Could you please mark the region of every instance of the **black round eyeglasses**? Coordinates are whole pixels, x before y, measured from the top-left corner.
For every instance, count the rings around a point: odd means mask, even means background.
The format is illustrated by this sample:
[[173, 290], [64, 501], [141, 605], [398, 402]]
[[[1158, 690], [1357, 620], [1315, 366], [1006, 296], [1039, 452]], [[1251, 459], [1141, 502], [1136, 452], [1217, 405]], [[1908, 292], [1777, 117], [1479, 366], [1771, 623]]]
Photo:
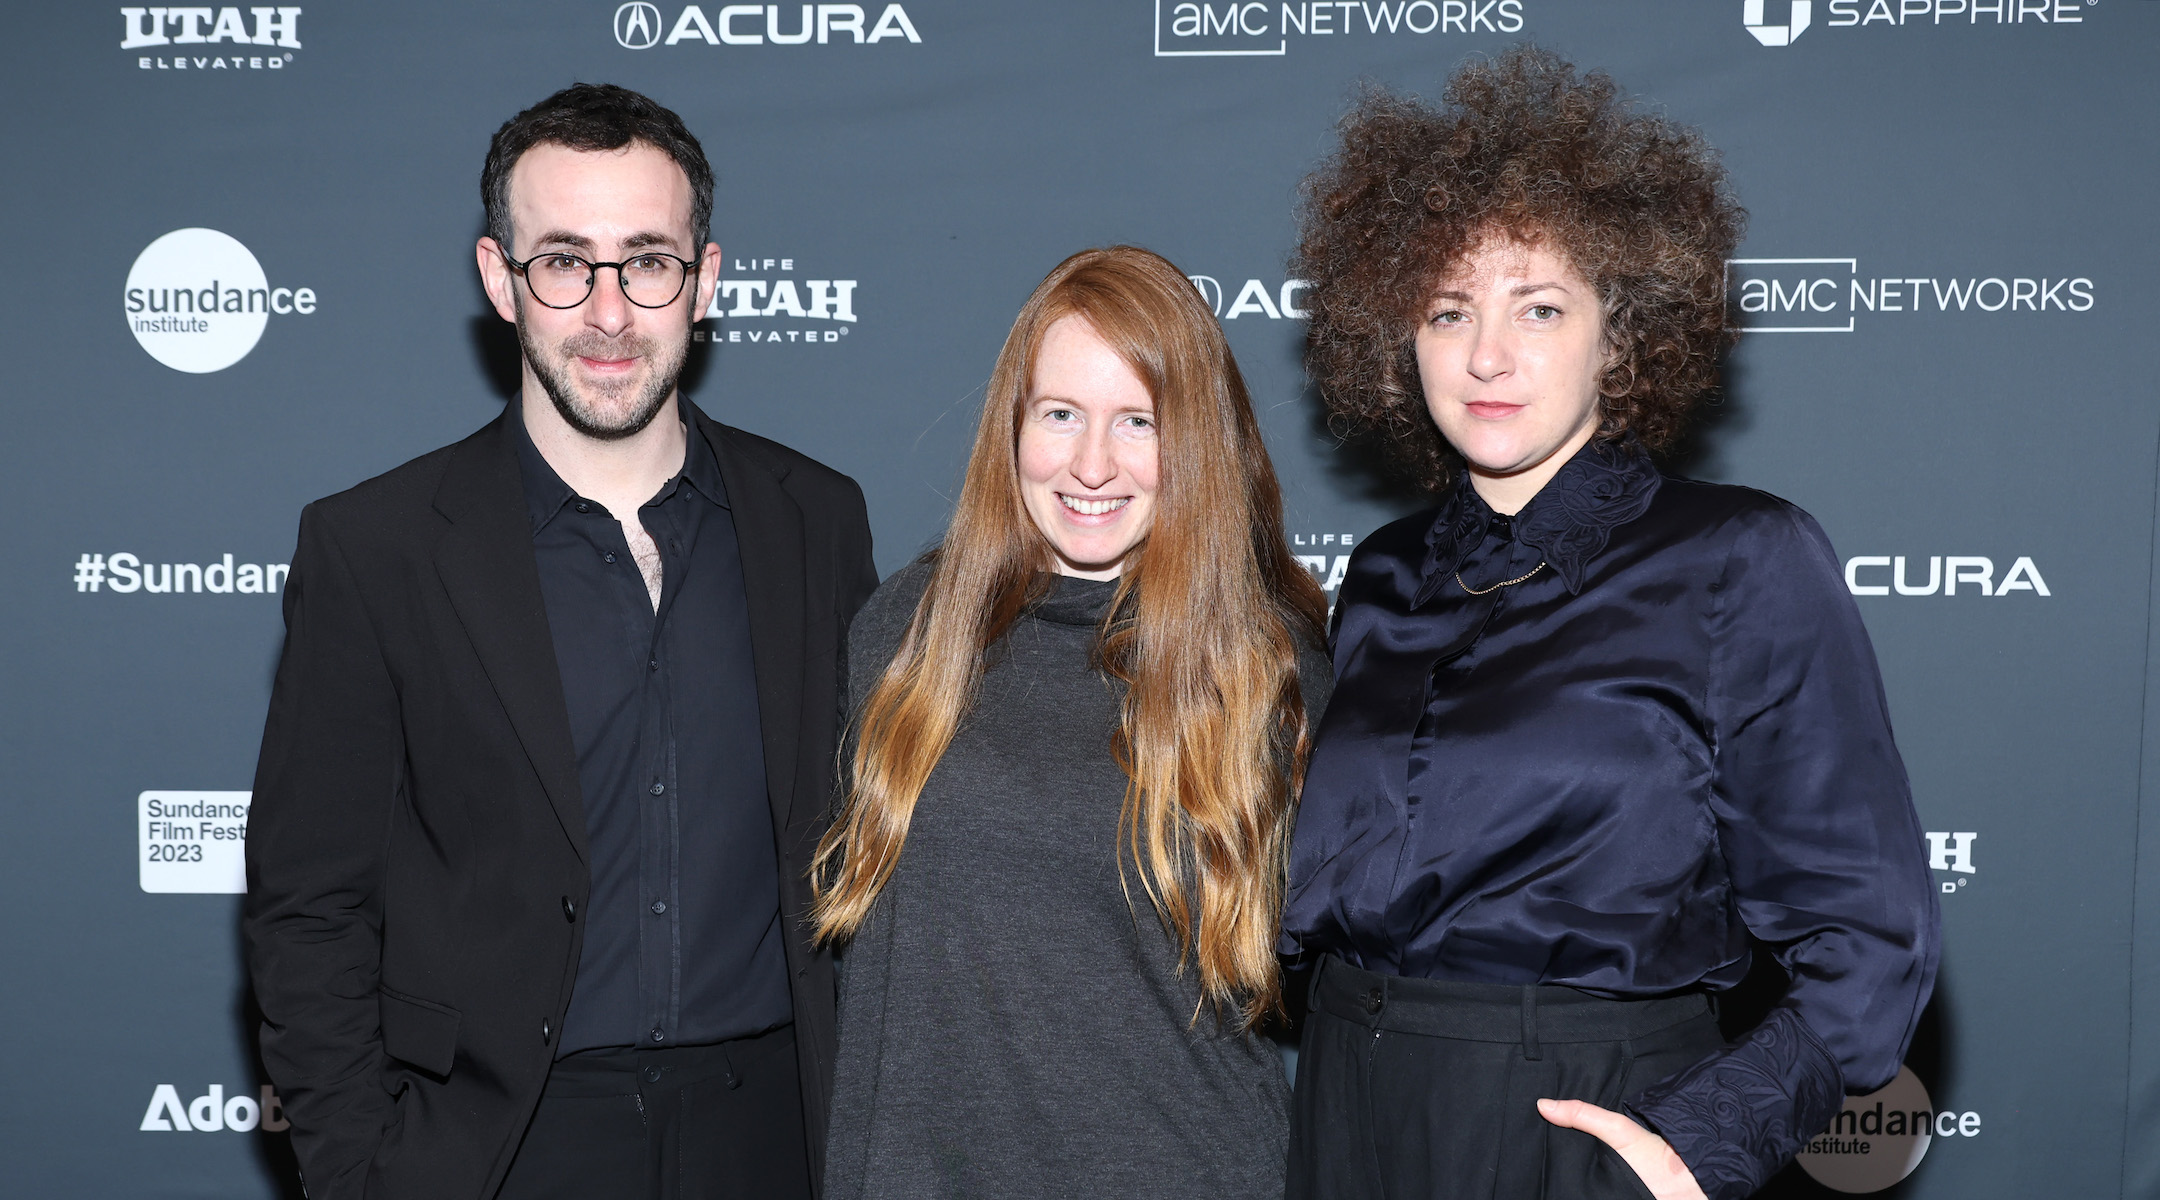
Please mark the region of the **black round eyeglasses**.
[[625, 298], [634, 305], [655, 310], [672, 304], [699, 265], [665, 252], [643, 252], [620, 262], [592, 262], [566, 252], [546, 252], [520, 262], [503, 253], [505, 263], [525, 277], [533, 297], [544, 306], [559, 309], [575, 308], [590, 297], [599, 268], [615, 268]]

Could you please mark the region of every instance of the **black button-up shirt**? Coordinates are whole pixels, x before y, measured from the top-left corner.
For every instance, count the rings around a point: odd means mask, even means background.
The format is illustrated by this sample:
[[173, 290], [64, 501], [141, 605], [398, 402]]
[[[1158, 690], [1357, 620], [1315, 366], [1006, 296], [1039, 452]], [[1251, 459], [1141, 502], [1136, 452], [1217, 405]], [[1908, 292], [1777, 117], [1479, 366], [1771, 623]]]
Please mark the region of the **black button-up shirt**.
[[1383, 528], [1361, 544], [1339, 596], [1336, 687], [1312, 751], [1292, 854], [1284, 950], [1330, 953], [1393, 975], [1511, 985], [1558, 984], [1621, 998], [1731, 988], [1747, 971], [1751, 935], [1772, 948], [1793, 981], [1783, 1004], [1736, 1047], [1628, 1100], [1635, 1112], [1670, 1141], [1712, 1199], [1748, 1195], [1833, 1116], [1845, 1090], [1869, 1091], [1892, 1078], [1931, 990], [1939, 945], [1934, 892], [1872, 649], [1826, 537], [1804, 511], [1755, 490], [1663, 478], [1633, 445], [1592, 442], [1511, 520], [1495, 515], [1464, 479], [1440, 508]]
[[518, 420], [521, 463], [541, 584], [577, 758], [587, 828], [591, 889], [583, 908], [570, 916], [586, 923], [581, 959], [557, 1054], [604, 1047], [699, 1045], [764, 1031], [791, 1021], [775, 845], [767, 796], [745, 589], [735, 528], [716, 458], [687, 400], [682, 401], [688, 434], [685, 464], [636, 514], [663, 559], [663, 590], [657, 613], [619, 521], [599, 503], [578, 495], [547, 464]]

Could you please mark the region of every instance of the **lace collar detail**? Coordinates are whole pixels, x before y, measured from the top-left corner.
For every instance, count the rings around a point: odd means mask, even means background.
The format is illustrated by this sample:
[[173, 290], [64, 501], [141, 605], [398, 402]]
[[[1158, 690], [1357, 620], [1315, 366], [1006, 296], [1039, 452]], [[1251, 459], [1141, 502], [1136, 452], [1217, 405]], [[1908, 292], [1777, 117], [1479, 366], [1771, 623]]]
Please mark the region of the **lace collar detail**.
[[[1588, 563], [1605, 547], [1614, 529], [1640, 516], [1649, 507], [1662, 478], [1638, 443], [1629, 438], [1615, 442], [1595, 438], [1563, 466], [1513, 520], [1515, 538], [1538, 549], [1572, 594], [1579, 593]], [[1418, 601], [1424, 602], [1479, 543], [1495, 514], [1477, 493], [1464, 470], [1443, 503], [1427, 536], [1428, 551]]]

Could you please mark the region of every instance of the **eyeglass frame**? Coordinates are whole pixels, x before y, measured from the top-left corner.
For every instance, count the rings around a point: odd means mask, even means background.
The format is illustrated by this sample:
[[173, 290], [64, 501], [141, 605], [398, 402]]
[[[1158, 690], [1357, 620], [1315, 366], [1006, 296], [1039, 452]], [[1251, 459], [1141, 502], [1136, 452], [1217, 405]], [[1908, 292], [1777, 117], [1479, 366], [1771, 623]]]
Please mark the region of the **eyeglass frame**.
[[[562, 250], [537, 252], [521, 262], [511, 257], [504, 248], [497, 246], [496, 250], [507, 266], [526, 279], [528, 292], [537, 303], [557, 311], [575, 309], [591, 299], [595, 288], [599, 269], [605, 267], [615, 268], [618, 278], [618, 287], [626, 302], [643, 309], [654, 310], [665, 309], [680, 299], [682, 291], [702, 267], [702, 260], [689, 260], [669, 252], [645, 249], [632, 257], [667, 257], [683, 265], [684, 272], [676, 292], [667, 301], [657, 304], [646, 304], [630, 297], [623, 269], [625, 262], [598, 262], [586, 260], [580, 255]], [[587, 291], [577, 302], [564, 305], [553, 304], [541, 298], [530, 282], [529, 265], [543, 257], [568, 257], [587, 265]]]

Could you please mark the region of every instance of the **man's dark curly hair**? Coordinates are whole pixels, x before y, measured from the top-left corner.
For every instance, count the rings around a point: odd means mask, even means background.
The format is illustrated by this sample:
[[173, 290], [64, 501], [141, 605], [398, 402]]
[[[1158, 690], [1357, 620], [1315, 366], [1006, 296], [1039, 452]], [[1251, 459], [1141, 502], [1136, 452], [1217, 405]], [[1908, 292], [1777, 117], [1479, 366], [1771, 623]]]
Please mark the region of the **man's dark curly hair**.
[[1613, 364], [1600, 383], [1601, 437], [1632, 434], [1654, 451], [1671, 445], [1696, 405], [1715, 390], [1725, 347], [1724, 268], [1746, 222], [1717, 157], [1697, 132], [1632, 107], [1603, 73], [1582, 74], [1550, 52], [1526, 46], [1463, 67], [1449, 80], [1441, 108], [1379, 89], [1369, 90], [1341, 123], [1342, 147], [1306, 181], [1295, 271], [1310, 282], [1307, 362], [1338, 434], [1371, 437], [1419, 484], [1436, 489], [1449, 481], [1459, 458], [1441, 437], [1424, 404], [1412, 338], [1440, 279], [1484, 237], [1499, 234], [1541, 243], [1563, 255], [1599, 293]]
[[480, 181], [488, 234], [509, 253], [513, 244], [508, 191], [513, 167], [526, 151], [539, 144], [555, 144], [586, 152], [616, 150], [638, 141], [665, 152], [686, 175], [692, 191], [691, 231], [694, 251], [708, 240], [715, 182], [714, 174], [699, 143], [676, 113], [644, 95], [616, 85], [577, 83], [550, 96], [506, 121], [493, 136]]

